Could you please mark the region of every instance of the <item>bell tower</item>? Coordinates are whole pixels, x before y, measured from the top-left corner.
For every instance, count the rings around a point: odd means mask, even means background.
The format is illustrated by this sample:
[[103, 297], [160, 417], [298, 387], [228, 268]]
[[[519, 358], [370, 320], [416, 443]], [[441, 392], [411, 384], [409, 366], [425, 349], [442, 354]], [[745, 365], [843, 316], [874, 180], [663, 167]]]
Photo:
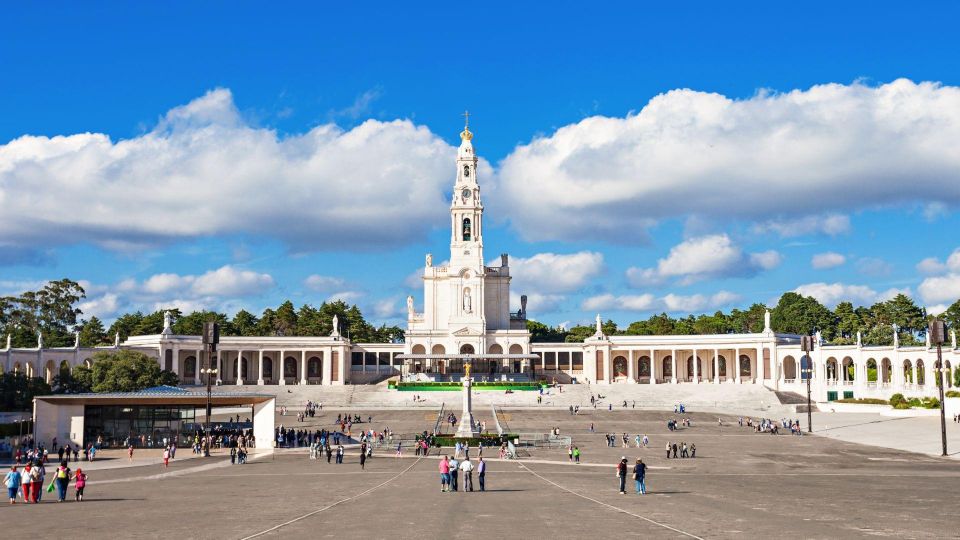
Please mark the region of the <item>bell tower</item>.
[[473, 134], [469, 129], [469, 112], [464, 112], [465, 124], [464, 130], [460, 133], [461, 143], [458, 150], [456, 181], [454, 187], [451, 206], [451, 246], [450, 267], [460, 269], [471, 269], [482, 276], [483, 270], [483, 245], [482, 241], [483, 227], [483, 209], [477, 177], [477, 160], [472, 143]]

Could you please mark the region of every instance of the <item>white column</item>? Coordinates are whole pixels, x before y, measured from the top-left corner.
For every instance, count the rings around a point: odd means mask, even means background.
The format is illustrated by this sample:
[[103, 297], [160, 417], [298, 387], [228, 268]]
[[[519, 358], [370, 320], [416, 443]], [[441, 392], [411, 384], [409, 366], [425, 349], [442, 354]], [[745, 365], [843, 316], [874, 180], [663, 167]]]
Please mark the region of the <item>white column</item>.
[[177, 375], [179, 380], [180, 375], [179, 364], [179, 346], [175, 345], [172, 348], [173, 363], [172, 367], [173, 373]]
[[671, 384], [677, 384], [677, 365], [678, 367], [677, 358], [677, 350], [672, 348], [671, 353], [672, 370], [671, 379]]
[[279, 372], [278, 385], [286, 385], [285, 376], [285, 363], [286, 351], [281, 349], [279, 357]]
[[307, 373], [307, 351], [302, 349], [301, 354], [301, 368], [300, 375], [301, 373], [300, 384], [303, 385], [308, 384]]
[[[763, 352], [765, 348], [761, 346], [757, 348], [757, 378], [756, 383], [762, 385], [765, 377], [765, 369], [764, 356]], [[771, 350], [771, 361], [773, 355]]]
[[650, 370], [650, 385], [657, 385], [657, 373], [656, 375], [657, 367], [658, 362], [659, 364], [659, 359], [657, 358], [656, 351], [651, 349], [650, 351], [650, 363], [651, 361]]
[[264, 378], [263, 374], [264, 366], [264, 352], [261, 348], [258, 352], [258, 376], [257, 385], [264, 385]]
[[692, 351], [693, 360], [692, 358], [693, 376], [694, 384], [699, 384], [699, 374], [698, 363], [697, 350], [695, 347]]
[[740, 384], [741, 380], [740, 379], [740, 352], [739, 348], [734, 348], [734, 360], [733, 365], [734, 369], [735, 379], [734, 379], [736, 384]]
[[332, 348], [328, 348], [323, 352], [322, 371], [322, 375], [321, 384], [331, 385], [332, 376]]
[[216, 365], [217, 373], [216, 384], [222, 384], [222, 378], [225, 374], [223, 372], [225, 368], [222, 355], [224, 354], [224, 351], [218, 350], [215, 355], [216, 359]]
[[238, 357], [237, 355], [236, 370], [236, 385], [243, 385], [244, 381], [242, 375], [242, 361], [243, 353], [242, 349], [237, 351]]
[[604, 370], [605, 382], [609, 384], [612, 383], [613, 374], [612, 365], [612, 360], [609, 346], [605, 346], [602, 350], [603, 357], [604, 363]]
[[635, 373], [636, 351], [631, 348], [628, 352], [628, 383], [632, 384], [636, 383]]
[[719, 383], [719, 364], [718, 355], [719, 357], [718, 349], [714, 348], [713, 353], [713, 375], [714, 383]]
[[194, 384], [199, 385], [200, 383], [200, 370], [203, 365], [202, 361], [203, 359], [202, 354], [202, 350], [195, 350], [195, 367]]

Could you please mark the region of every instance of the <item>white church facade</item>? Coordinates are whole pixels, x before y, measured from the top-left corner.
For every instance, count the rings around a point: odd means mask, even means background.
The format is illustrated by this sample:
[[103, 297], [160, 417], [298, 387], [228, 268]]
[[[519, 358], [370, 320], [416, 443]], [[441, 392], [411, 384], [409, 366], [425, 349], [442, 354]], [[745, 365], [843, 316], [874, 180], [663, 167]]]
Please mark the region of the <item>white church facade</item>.
[[[760, 333], [668, 336], [606, 336], [597, 323], [596, 334], [582, 343], [531, 343], [527, 326], [526, 296], [511, 312], [509, 256], [501, 254], [499, 266], [487, 266], [484, 257], [484, 210], [471, 131], [465, 126], [456, 158], [456, 176], [450, 208], [450, 251], [448, 261], [434, 266], [432, 254], [425, 257], [422, 298], [408, 297], [405, 343], [354, 343], [336, 331], [329, 337], [222, 337], [215, 358], [218, 384], [293, 385], [328, 385], [365, 384], [391, 377], [437, 380], [458, 379], [468, 361], [476, 378], [538, 380], [566, 383], [665, 385], [665, 392], [672, 385], [757, 385], [774, 390], [805, 392], [806, 383], [801, 381], [799, 336], [773, 332], [767, 315], [764, 330]], [[846, 397], [887, 397], [897, 392], [910, 396], [937, 395], [936, 349], [930, 346], [908, 347], [822, 344], [818, 339], [812, 355], [814, 400], [823, 401]], [[58, 372], [90, 363], [97, 350], [134, 349], [156, 358], [162, 367], [178, 375], [183, 385], [200, 384], [204, 362], [200, 336], [173, 335], [168, 321], [161, 335], [135, 336], [102, 348], [45, 348], [41, 339], [35, 348], [11, 348], [9, 339], [0, 353], [0, 364], [5, 372], [21, 372], [51, 381]], [[944, 366], [950, 373], [960, 359], [955, 333], [943, 348]], [[946, 388], [953, 387], [944, 370]]]

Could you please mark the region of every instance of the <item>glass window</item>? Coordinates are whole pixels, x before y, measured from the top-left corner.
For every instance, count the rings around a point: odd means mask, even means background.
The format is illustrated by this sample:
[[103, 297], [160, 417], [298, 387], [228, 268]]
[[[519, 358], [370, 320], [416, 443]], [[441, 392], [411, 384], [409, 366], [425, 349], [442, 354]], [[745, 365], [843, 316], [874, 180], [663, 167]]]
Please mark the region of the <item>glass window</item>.
[[558, 365], [560, 370], [565, 370], [570, 369], [570, 352], [558, 352]]
[[355, 351], [351, 353], [351, 366], [362, 366], [364, 357], [363, 352]]

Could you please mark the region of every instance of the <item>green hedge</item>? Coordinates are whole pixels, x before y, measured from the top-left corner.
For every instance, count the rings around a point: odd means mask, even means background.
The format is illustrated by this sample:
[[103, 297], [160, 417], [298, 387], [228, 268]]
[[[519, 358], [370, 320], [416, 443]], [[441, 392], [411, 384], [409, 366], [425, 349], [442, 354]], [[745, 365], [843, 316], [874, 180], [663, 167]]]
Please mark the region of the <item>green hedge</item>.
[[960, 391], [952, 390], [945, 392], [945, 397], [953, 398], [957, 398], [960, 397]]
[[845, 398], [834, 401], [840, 403], [868, 404], [881, 405], [889, 405], [890, 403], [886, 400], [874, 398]]
[[934, 397], [915, 398], [905, 398], [902, 394], [898, 393], [890, 397], [889, 404], [891, 405], [896, 409], [908, 409], [916, 407], [918, 408], [935, 409], [940, 407], [940, 400]]
[[[462, 388], [461, 382], [396, 382], [394, 383], [388, 383], [388, 388], [403, 391], [456, 391]], [[498, 390], [535, 391], [540, 389], [545, 383], [529, 382], [492, 381], [494, 382], [474, 382], [472, 386], [474, 390], [483, 391]]]
[[475, 437], [465, 438], [457, 438], [452, 435], [446, 435], [443, 434], [434, 436], [433, 441], [434, 447], [453, 447], [458, 442], [463, 443], [467, 443], [474, 448], [478, 447], [482, 441], [485, 447], [499, 447], [501, 443], [507, 440], [516, 438], [517, 434], [504, 434], [502, 440], [500, 435], [494, 434], [483, 434]]

